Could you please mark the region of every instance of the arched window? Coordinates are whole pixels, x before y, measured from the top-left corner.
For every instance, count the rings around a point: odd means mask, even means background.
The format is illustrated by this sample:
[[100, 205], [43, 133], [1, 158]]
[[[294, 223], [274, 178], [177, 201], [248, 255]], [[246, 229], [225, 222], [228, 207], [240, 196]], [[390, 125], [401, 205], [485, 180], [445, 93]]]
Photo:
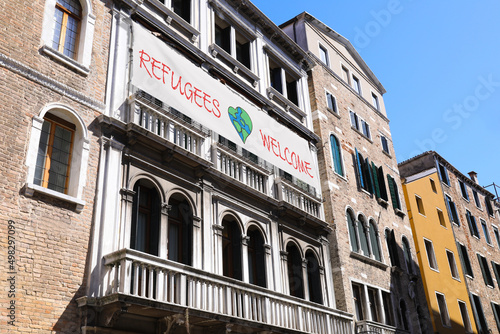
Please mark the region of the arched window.
[[370, 256], [369, 248], [368, 243], [368, 237], [365, 220], [363, 216], [362, 215], [358, 215], [358, 233], [360, 241], [361, 249], [364, 255], [366, 256]]
[[132, 222], [130, 246], [133, 249], [153, 255], [158, 256], [158, 252], [160, 229], [160, 198], [158, 193], [151, 182], [147, 180], [141, 180], [135, 184], [134, 189], [135, 194], [133, 199]]
[[379, 241], [378, 236], [378, 232], [375, 221], [371, 218], [369, 225], [369, 234], [371, 247], [373, 256], [377, 261], [381, 261], [381, 254]]
[[249, 237], [248, 246], [248, 258], [249, 278], [249, 282], [263, 287], [267, 287], [266, 281], [265, 258], [264, 239], [261, 232], [254, 226], [249, 229], [247, 235]]
[[356, 223], [354, 217], [353, 219], [354, 216], [351, 210], [347, 210], [346, 216], [348, 224], [349, 234], [350, 239], [351, 249], [354, 253], [359, 251], [359, 245], [358, 241]]
[[168, 259], [188, 265], [192, 265], [192, 245], [193, 223], [193, 214], [191, 206], [183, 196], [176, 194], [171, 197], [168, 203], [170, 209], [168, 213]]
[[74, 59], [76, 58], [76, 53], [79, 29], [82, 13], [81, 3], [77, 0], [57, 0], [55, 7], [54, 23], [55, 21], [54, 33], [52, 43], [52, 47], [67, 56]]
[[223, 230], [222, 240], [223, 254], [223, 276], [229, 277], [240, 280], [242, 280], [242, 257], [241, 236], [242, 234], [237, 221], [233, 216], [225, 216], [222, 222]]
[[406, 265], [407, 271], [409, 274], [413, 274], [412, 261], [410, 246], [408, 240], [404, 235], [402, 238], [403, 251]]
[[330, 136], [331, 145], [331, 149], [333, 158], [333, 162], [334, 170], [338, 175], [344, 176], [344, 174], [342, 162], [342, 157], [340, 144], [338, 139], [333, 135]]
[[307, 269], [308, 285], [309, 293], [309, 297], [310, 301], [320, 304], [324, 303], [323, 302], [322, 289], [320, 273], [320, 268], [319, 263], [314, 253], [310, 250], [306, 251]]
[[304, 288], [303, 279], [302, 262], [302, 258], [299, 250], [296, 245], [290, 242], [286, 247], [286, 251], [288, 254], [287, 262], [289, 283], [290, 295], [300, 298], [304, 298]]

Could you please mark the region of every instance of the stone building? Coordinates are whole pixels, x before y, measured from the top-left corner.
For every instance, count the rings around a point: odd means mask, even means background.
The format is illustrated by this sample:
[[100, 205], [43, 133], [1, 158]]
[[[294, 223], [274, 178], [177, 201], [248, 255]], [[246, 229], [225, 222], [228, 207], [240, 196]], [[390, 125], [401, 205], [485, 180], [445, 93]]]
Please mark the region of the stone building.
[[171, 0], [117, 0], [108, 2], [112, 15], [105, 112], [93, 121], [101, 134], [100, 164], [96, 183], [94, 214], [84, 296], [77, 299], [82, 316], [82, 333], [99, 333], [353, 333], [352, 315], [336, 309], [328, 237], [332, 227], [325, 222], [320, 186], [316, 146], [319, 139], [314, 133], [308, 90], [307, 72], [314, 64], [314, 60], [250, 2], [238, 0], [183, 1]]
[[[462, 327], [460, 332], [472, 333], [499, 333], [500, 329], [500, 224], [498, 199], [491, 192], [480, 186], [475, 172], [470, 172], [467, 177], [436, 152], [430, 151], [398, 164], [406, 189], [407, 205], [416, 219], [412, 220], [415, 230], [419, 228], [418, 223], [422, 217], [440, 210], [447, 216], [441, 233], [420, 233], [418, 243], [421, 250], [421, 269], [425, 276], [427, 295], [433, 301], [429, 304], [435, 329], [445, 333], [459, 333], [452, 326]], [[445, 274], [453, 276], [454, 280], [464, 283], [467, 289], [466, 299], [457, 297], [457, 290], [445, 285], [439, 291], [437, 287]], [[456, 244], [445, 248], [440, 241], [444, 234], [448, 234], [451, 229]], [[473, 315], [469, 325], [463, 311]], [[419, 181], [423, 185], [413, 186]]]
[[303, 13], [281, 25], [285, 32], [314, 58], [318, 65], [309, 71], [309, 88], [314, 130], [321, 140], [317, 143], [326, 221], [334, 231], [329, 235], [336, 302], [338, 308], [356, 315], [356, 332], [382, 331], [386, 333], [426, 333], [431, 331], [431, 327], [419, 272], [410, 224], [407, 215], [388, 119], [383, 100], [385, 89], [348, 40], [309, 14]]
[[0, 5], [0, 99], [2, 106], [0, 114], [0, 174], [3, 180], [0, 193], [0, 245], [2, 262], [0, 271], [1, 301], [0, 333], [51, 332], [71, 333], [79, 331], [79, 311], [75, 299], [84, 295], [85, 270], [93, 215], [100, 147], [100, 130], [95, 121], [104, 111], [110, 24], [109, 9], [103, 1], [81, 0], [11, 1], [1, 0]]

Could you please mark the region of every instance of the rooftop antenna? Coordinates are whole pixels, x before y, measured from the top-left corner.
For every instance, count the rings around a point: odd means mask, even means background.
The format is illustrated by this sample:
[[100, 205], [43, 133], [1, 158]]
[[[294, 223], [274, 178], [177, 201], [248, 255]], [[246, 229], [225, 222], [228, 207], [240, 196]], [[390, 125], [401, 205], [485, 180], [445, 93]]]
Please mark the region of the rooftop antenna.
[[500, 186], [496, 184], [493, 181], [493, 183], [489, 185], [484, 187], [485, 189], [492, 186], [494, 187], [494, 191], [496, 196], [497, 197], [493, 199], [497, 201], [497, 202], [500, 201], [499, 195], [498, 193], [498, 189], [500, 189]]

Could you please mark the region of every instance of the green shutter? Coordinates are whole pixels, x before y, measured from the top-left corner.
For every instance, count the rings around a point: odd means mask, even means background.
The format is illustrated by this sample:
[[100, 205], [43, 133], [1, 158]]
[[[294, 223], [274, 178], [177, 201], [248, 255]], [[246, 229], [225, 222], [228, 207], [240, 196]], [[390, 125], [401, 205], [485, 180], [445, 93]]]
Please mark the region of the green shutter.
[[374, 188], [372, 175], [368, 158], [365, 159], [364, 168], [367, 181], [367, 188], [366, 190], [372, 194], [374, 193]]
[[386, 201], [388, 201], [387, 189], [386, 188], [384, 179], [384, 175], [382, 166], [381, 165], [378, 169], [378, 179], [380, 192], [381, 198], [385, 200]]
[[397, 190], [395, 183], [395, 181], [388, 173], [387, 176], [388, 184], [391, 196], [392, 204], [394, 209], [399, 209], [399, 204]]
[[355, 149], [356, 159], [357, 164], [360, 183], [361, 188], [365, 188], [364, 185], [363, 173], [362, 162], [362, 158], [357, 149]]
[[372, 161], [371, 165], [372, 177], [374, 185], [376, 198], [381, 198], [381, 194], [380, 189], [378, 177], [378, 170], [374, 163]]

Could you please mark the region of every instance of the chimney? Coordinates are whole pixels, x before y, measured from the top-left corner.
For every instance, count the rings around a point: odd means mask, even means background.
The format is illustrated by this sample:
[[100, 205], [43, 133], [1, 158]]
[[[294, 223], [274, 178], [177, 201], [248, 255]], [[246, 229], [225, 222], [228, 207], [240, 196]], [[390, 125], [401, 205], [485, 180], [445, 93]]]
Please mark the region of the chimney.
[[468, 173], [471, 179], [474, 183], [478, 184], [477, 175], [477, 173], [473, 171], [472, 171]]

